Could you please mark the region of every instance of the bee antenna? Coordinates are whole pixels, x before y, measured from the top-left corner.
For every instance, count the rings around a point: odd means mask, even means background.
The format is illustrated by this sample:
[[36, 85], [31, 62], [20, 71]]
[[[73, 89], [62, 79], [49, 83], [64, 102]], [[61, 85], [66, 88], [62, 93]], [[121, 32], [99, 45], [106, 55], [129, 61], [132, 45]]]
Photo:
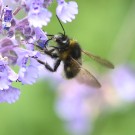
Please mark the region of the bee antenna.
[[65, 37], [65, 30], [58, 16], [56, 15], [57, 18], [63, 30], [64, 34], [63, 34]]

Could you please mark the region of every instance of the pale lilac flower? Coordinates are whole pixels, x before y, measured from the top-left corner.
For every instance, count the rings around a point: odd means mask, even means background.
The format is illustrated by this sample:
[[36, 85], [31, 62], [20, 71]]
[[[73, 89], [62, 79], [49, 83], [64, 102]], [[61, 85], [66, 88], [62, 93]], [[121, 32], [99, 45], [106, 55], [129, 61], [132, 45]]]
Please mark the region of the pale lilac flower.
[[54, 1], [52, 0], [44, 0], [44, 2], [43, 6], [46, 8]]
[[58, 4], [57, 8], [56, 9], [56, 13], [60, 20], [64, 22], [64, 23], [69, 22], [71, 22], [74, 18], [75, 20], [75, 15], [78, 14], [78, 6], [76, 2], [74, 1], [65, 2], [65, 0], [57, 0]]
[[33, 35], [33, 29], [34, 28], [30, 27], [29, 23], [28, 18], [23, 18], [23, 19], [18, 21], [17, 19], [16, 22], [14, 23], [16, 23], [14, 27], [13, 26], [11, 30], [13, 30], [15, 34], [15, 38], [21, 45], [21, 41], [22, 39], [26, 41], [26, 44], [28, 40], [33, 37], [34, 33]]
[[3, 4], [3, 0], [0, 0], [0, 11], [1, 9]]
[[[38, 72], [36, 72], [38, 69], [37, 64], [34, 64], [37, 63], [39, 64], [34, 58], [34, 61], [36, 62], [32, 64], [31, 64], [32, 58], [30, 58], [36, 56], [38, 52], [33, 51], [21, 48], [18, 47], [20, 46], [15, 46], [11, 40], [7, 38], [7, 39], [1, 41], [1, 46], [3, 47], [1, 51], [3, 55], [8, 57], [8, 58], [12, 60], [13, 61], [9, 63], [11, 63], [19, 66], [20, 68], [18, 76], [19, 76], [18, 80], [21, 81], [22, 81], [23, 85], [24, 83], [26, 84], [30, 84], [34, 83], [38, 76]], [[12, 53], [17, 54], [13, 57], [12, 57], [9, 55], [7, 55], [6, 50], [7, 52], [11, 51], [12, 49]], [[33, 73], [34, 74], [29, 74], [31, 71], [32, 69]], [[31, 62], [30, 65], [28, 65], [28, 61], [29, 62]], [[12, 81], [14, 81], [13, 79]], [[28, 60], [29, 58], [29, 61]], [[8, 69], [9, 71], [9, 68]], [[2, 80], [3, 82], [3, 79]]]
[[118, 66], [120, 67], [116, 67], [118, 68], [114, 70], [115, 71], [111, 73], [112, 85], [113, 83], [114, 88], [116, 91], [119, 97], [126, 101], [135, 101], [135, 71], [133, 72], [129, 67], [125, 66]]
[[[35, 34], [37, 43], [39, 46], [39, 47], [43, 48], [46, 47], [47, 46], [46, 42], [48, 40], [48, 36], [47, 38], [46, 34], [41, 28], [37, 27], [33, 30], [35, 30]], [[45, 45], [46, 45], [46, 46], [45, 46]]]
[[51, 12], [50, 12], [46, 9], [40, 9], [39, 13], [33, 13], [33, 11], [30, 11], [28, 14], [28, 19], [30, 23], [30, 25], [34, 26], [35, 27], [40, 27], [45, 26], [49, 23], [47, 22], [50, 22], [50, 19], [52, 15], [51, 16]]
[[18, 5], [13, 1], [15, 0], [3, 0], [3, 4], [2, 2], [3, 7], [7, 6], [11, 8], [13, 11]]
[[8, 89], [11, 84], [11, 83], [8, 78], [8, 71], [6, 69], [7, 64], [6, 66], [5, 64], [0, 62], [1, 63], [0, 68], [0, 90], [7, 89]]
[[62, 83], [58, 89], [59, 89], [58, 97], [56, 103], [56, 111], [59, 117], [65, 122], [67, 130], [71, 133], [69, 134], [78, 135], [83, 135], [90, 131], [91, 127], [91, 117], [95, 115], [96, 114], [93, 114], [96, 107], [98, 107], [99, 99], [95, 104], [94, 101], [95, 95], [97, 100], [98, 93], [97, 95], [98, 91], [97, 90], [88, 86], [87, 85], [78, 83], [75, 79], [73, 79]]
[[6, 58], [2, 58], [1, 56], [0, 61], [0, 90], [7, 89], [8, 89], [12, 82], [17, 80], [18, 79], [18, 75], [9, 67], [7, 61], [8, 63], [8, 59]]
[[8, 59], [8, 64], [10, 65], [14, 65], [16, 62], [18, 57], [14, 50], [12, 50], [16, 47], [19, 47], [13, 43], [15, 42], [9, 38], [2, 38], [4, 39], [0, 40], [0, 53], [3, 57], [7, 57]]
[[19, 2], [21, 0], [12, 0], [15, 2]]
[[38, 68], [39, 64], [40, 65], [35, 59], [31, 58], [30, 59], [30, 65], [28, 66], [23, 67], [25, 66], [23, 66], [21, 67], [19, 72], [19, 76], [18, 80], [22, 82], [22, 84], [31, 84], [35, 83], [38, 77], [38, 73], [39, 75], [38, 71], [39, 73]]
[[2, 11], [2, 25], [3, 29], [8, 30], [9, 30], [10, 26], [11, 27], [12, 13], [12, 9], [8, 8], [10, 7], [5, 7]]
[[19, 99], [20, 94], [20, 90], [11, 86], [7, 89], [1, 90], [0, 91], [0, 103], [6, 102], [11, 104], [12, 103], [16, 102], [15, 101]]
[[49, 9], [44, 8], [43, 5], [43, 0], [42, 1], [40, 0], [39, 1], [33, 0], [34, 1], [30, 3], [30, 9], [28, 13], [28, 18], [30, 25], [34, 26], [35, 27], [40, 27], [40, 28], [44, 25], [45, 27], [48, 23], [49, 21], [50, 23], [50, 19], [52, 15], [50, 11], [47, 10]]
[[35, 83], [37, 78], [38, 78], [38, 67], [40, 64], [33, 58], [31, 57], [37, 57], [38, 53], [39, 52], [33, 51], [32, 51], [20, 48], [14, 48], [14, 50], [17, 54], [19, 56], [16, 63], [20, 68], [18, 75], [18, 77], [19, 75], [18, 80], [22, 82], [22, 84], [31, 84]]
[[12, 82], [17, 80], [18, 79], [18, 75], [8, 66], [8, 58], [6, 57], [2, 58], [4, 57], [0, 56], [0, 90], [7, 89], [8, 89]]

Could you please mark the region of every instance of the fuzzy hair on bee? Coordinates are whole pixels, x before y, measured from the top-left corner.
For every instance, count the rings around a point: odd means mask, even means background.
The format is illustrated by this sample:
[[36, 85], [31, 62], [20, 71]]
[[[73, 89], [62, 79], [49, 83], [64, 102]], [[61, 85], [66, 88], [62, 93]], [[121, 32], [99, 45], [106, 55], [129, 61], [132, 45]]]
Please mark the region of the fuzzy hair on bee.
[[37, 58], [37, 61], [45, 66], [45, 68], [52, 72], [56, 72], [61, 62], [65, 63], [64, 64], [64, 69], [65, 75], [67, 79], [71, 79], [76, 77], [76, 79], [80, 82], [87, 84], [91, 86], [97, 87], [101, 87], [101, 85], [95, 77], [86, 69], [82, 67], [82, 53], [86, 55], [92, 59], [105, 66], [112, 69], [114, 68], [113, 64], [107, 60], [94, 55], [81, 49], [80, 44], [76, 41], [68, 37], [65, 33], [64, 27], [58, 17], [56, 16], [63, 30], [63, 33], [60, 33], [56, 35], [49, 35], [49, 34], [46, 36], [50, 37], [47, 42], [52, 40], [58, 44], [55, 46], [51, 46], [52, 49], [48, 50], [46, 47], [42, 48], [45, 54], [49, 55], [51, 58], [55, 59], [54, 67], [52, 67], [47, 63], [42, 61]]

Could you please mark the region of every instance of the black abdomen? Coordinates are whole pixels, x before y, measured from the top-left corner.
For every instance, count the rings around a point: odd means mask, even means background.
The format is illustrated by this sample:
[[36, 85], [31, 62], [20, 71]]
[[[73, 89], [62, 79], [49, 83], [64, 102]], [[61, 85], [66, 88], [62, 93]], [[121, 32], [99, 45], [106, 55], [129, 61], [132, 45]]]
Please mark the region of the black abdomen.
[[64, 68], [65, 74], [68, 79], [73, 78], [78, 74], [80, 70], [77, 65], [70, 61], [65, 61], [64, 64]]

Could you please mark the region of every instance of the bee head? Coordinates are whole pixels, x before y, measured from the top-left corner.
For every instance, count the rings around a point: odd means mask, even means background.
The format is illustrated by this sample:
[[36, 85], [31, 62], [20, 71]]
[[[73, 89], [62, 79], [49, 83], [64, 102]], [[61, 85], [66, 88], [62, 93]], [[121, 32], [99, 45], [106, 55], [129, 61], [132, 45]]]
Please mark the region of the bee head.
[[60, 33], [57, 35], [52, 35], [48, 34], [48, 36], [52, 37], [48, 40], [54, 40], [58, 45], [59, 46], [62, 48], [67, 48], [69, 46], [69, 42], [70, 40], [68, 36], [66, 34], [65, 36], [65, 31], [63, 26], [60, 20], [56, 14], [56, 16], [62, 28], [63, 32], [64, 33]]
[[59, 35], [55, 35], [54, 38], [58, 45], [61, 46], [68, 46], [69, 44], [69, 40], [68, 36], [65, 35], [61, 33]]

